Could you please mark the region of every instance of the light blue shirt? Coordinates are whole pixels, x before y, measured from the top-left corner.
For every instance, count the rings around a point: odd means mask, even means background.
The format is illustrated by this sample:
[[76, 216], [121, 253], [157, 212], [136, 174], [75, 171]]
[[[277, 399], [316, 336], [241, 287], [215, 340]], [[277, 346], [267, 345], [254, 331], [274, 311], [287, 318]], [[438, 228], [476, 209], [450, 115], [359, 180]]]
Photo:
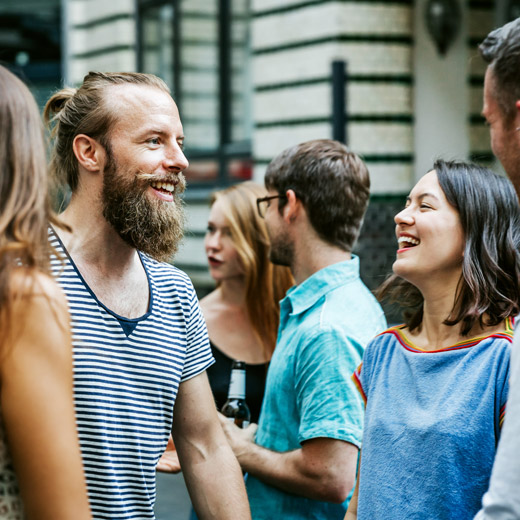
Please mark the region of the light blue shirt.
[[[290, 289], [281, 304], [280, 325], [277, 344], [268, 372], [265, 395], [255, 443], [274, 451], [285, 452], [301, 448], [301, 442], [320, 437], [342, 440], [359, 447], [361, 443], [364, 405], [350, 377], [361, 360], [366, 344], [387, 326], [382, 309], [359, 277], [359, 260], [354, 254], [351, 260], [331, 265], [315, 273], [301, 284]], [[246, 482], [253, 520], [295, 519], [311, 519], [343, 520], [349, 499], [342, 504], [323, 502], [283, 492], [249, 475]]]
[[358, 520], [471, 520], [479, 508], [481, 498], [488, 485], [507, 396], [512, 330], [509, 319], [506, 332], [466, 340], [438, 350], [424, 351], [413, 344], [400, 327], [395, 327], [374, 339], [367, 347], [361, 369], [355, 375], [367, 399], [357, 515]]

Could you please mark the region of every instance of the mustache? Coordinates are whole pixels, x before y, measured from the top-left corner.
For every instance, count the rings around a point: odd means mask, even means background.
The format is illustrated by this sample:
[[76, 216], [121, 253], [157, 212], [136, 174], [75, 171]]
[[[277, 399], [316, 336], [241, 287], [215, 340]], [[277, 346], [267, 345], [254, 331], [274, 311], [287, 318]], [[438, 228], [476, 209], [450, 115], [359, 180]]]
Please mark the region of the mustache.
[[160, 182], [171, 183], [175, 185], [175, 193], [181, 193], [185, 191], [187, 183], [185, 178], [182, 172], [173, 173], [173, 174], [162, 175], [151, 173], [146, 172], [141, 170], [136, 175], [136, 180], [150, 183], [151, 182]]

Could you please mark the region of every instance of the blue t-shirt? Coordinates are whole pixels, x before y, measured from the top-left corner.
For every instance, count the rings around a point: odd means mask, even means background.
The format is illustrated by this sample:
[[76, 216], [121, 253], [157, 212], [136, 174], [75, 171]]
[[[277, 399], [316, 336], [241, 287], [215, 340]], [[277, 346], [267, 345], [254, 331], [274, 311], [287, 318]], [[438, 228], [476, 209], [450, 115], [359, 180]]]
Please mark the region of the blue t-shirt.
[[213, 361], [205, 325], [192, 284], [186, 275], [174, 267], [140, 255], [149, 283], [150, 300], [147, 312], [137, 319], [126, 319], [114, 313], [100, 302], [85, 281], [55, 234], [51, 231], [51, 243], [65, 258], [63, 263], [54, 258], [52, 262], [53, 273], [67, 296], [72, 322], [74, 357], [74, 394], [79, 437], [93, 519], [141, 520], [154, 518], [155, 486], [155, 467], [165, 448], [171, 428], [175, 401], [180, 384], [205, 370]]
[[471, 519], [479, 509], [482, 496], [487, 489], [507, 399], [510, 351], [512, 339], [512, 321], [507, 319], [505, 333], [470, 339], [440, 350], [424, 351], [415, 346], [403, 333], [404, 326], [391, 328], [373, 340], [366, 349], [363, 362], [354, 375], [367, 402], [361, 463], [358, 511], [358, 520], [460, 520]]
[[[362, 434], [363, 404], [350, 376], [362, 357], [365, 346], [371, 338], [386, 327], [383, 311], [359, 277], [359, 259], [353, 255], [352, 260], [329, 266], [317, 272], [299, 285], [290, 289], [281, 304], [278, 342], [269, 367], [264, 399], [255, 443], [274, 451], [285, 452], [301, 448], [301, 442], [320, 437], [343, 440], [359, 447]], [[336, 504], [309, 499], [284, 492], [248, 475], [247, 486], [253, 519], [278, 519], [291, 520], [312, 519], [343, 520], [348, 502]]]

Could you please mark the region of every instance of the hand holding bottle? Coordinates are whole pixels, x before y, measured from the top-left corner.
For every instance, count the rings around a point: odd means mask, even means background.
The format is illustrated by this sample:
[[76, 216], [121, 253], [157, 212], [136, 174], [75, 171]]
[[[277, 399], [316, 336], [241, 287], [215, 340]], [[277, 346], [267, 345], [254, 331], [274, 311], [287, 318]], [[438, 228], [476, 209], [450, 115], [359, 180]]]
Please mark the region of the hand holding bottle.
[[240, 463], [240, 455], [249, 451], [250, 445], [255, 443], [255, 438], [258, 427], [257, 423], [251, 423], [245, 428], [241, 428], [236, 425], [221, 413], [219, 413], [218, 416], [227, 439], [235, 455]]
[[234, 361], [232, 365], [228, 394], [228, 398], [221, 411], [223, 415], [230, 419], [236, 425], [241, 428], [246, 428], [250, 423], [250, 411], [245, 399], [246, 395], [246, 374], [245, 363], [242, 361]]

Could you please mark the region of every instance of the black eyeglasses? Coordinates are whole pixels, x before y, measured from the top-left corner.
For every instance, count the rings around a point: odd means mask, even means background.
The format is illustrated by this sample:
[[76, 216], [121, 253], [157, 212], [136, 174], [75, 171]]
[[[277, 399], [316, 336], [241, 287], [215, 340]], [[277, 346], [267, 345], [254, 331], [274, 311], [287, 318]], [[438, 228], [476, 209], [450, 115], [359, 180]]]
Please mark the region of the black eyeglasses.
[[270, 206], [270, 201], [274, 199], [281, 198], [286, 198], [286, 196], [284, 195], [275, 195], [271, 196], [267, 196], [262, 198], [258, 198], [256, 201], [259, 217], [264, 218], [268, 207]]

